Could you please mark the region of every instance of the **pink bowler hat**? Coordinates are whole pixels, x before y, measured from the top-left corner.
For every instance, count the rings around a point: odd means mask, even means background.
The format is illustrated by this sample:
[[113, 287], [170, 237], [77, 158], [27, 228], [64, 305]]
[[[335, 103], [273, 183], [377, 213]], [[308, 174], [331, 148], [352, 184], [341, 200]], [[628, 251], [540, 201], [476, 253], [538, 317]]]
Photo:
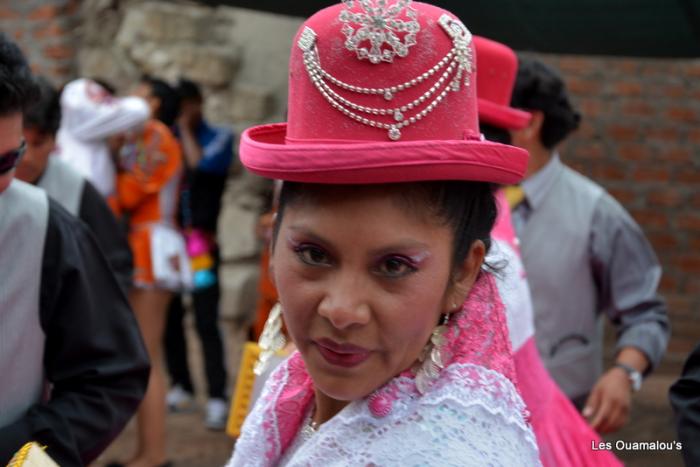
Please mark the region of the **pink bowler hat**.
[[404, 0], [345, 0], [341, 3], [319, 11], [303, 24], [293, 41], [290, 62], [288, 122], [248, 128], [241, 137], [240, 152], [242, 163], [254, 173], [271, 178], [301, 182], [337, 184], [385, 183], [436, 180], [468, 180], [510, 184], [520, 181], [526, 169], [528, 154], [522, 149], [483, 140], [478, 127], [475, 62], [471, 32], [454, 15], [432, 5]]
[[476, 52], [478, 73], [477, 90], [479, 117], [481, 121], [495, 126], [499, 128], [515, 130], [525, 128], [531, 120], [531, 113], [510, 107], [511, 98], [518, 68], [518, 59], [513, 50], [501, 43], [482, 37], [474, 36], [473, 41]]

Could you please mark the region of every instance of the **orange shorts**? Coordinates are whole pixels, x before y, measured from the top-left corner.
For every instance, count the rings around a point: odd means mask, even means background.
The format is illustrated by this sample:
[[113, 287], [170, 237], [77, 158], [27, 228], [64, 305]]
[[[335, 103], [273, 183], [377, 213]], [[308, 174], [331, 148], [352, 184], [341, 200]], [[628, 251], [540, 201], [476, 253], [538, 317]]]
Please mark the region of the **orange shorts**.
[[150, 229], [144, 228], [130, 232], [129, 237], [129, 241], [133, 256], [134, 268], [134, 286], [142, 288], [152, 288], [155, 284], [151, 255], [151, 246]]

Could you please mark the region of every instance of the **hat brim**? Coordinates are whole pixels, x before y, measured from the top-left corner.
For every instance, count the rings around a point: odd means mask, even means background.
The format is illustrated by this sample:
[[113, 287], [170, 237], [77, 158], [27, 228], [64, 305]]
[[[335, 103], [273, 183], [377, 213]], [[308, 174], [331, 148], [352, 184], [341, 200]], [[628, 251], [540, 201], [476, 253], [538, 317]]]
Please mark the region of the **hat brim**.
[[528, 112], [507, 106], [497, 104], [491, 101], [480, 98], [478, 100], [478, 112], [480, 122], [489, 124], [503, 129], [512, 130], [518, 130], [527, 127], [530, 122], [532, 115]]
[[490, 182], [501, 184], [513, 184], [522, 180], [527, 166], [528, 154], [525, 150], [507, 145], [481, 140], [395, 141], [380, 142], [374, 141], [359, 142], [331, 141], [287, 141], [287, 123], [281, 123], [253, 127], [246, 130], [241, 137], [240, 150], [241, 161], [248, 170], [264, 177], [299, 182], [331, 184], [366, 184], [440, 180], [464, 180]]

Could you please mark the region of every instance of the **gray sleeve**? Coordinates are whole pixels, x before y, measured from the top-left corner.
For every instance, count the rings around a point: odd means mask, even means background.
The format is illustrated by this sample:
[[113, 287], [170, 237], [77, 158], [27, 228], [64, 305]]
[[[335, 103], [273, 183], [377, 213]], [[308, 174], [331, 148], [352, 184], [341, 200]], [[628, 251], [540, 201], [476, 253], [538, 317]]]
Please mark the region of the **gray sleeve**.
[[665, 301], [657, 292], [662, 270], [654, 251], [639, 226], [617, 201], [605, 193], [597, 203], [592, 220], [590, 245], [592, 266], [599, 293], [598, 298], [600, 309], [605, 311], [616, 329], [618, 351], [625, 347], [634, 347], [643, 352], [651, 363], [648, 373], [659, 363], [665, 352], [670, 335], [670, 326]]

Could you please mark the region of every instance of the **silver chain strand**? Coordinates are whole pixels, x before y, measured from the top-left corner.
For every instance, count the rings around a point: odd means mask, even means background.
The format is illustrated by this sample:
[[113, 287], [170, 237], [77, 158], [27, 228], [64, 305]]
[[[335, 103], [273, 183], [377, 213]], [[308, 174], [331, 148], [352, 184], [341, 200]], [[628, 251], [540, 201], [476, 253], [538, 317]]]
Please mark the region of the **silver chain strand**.
[[[443, 14], [439, 20], [439, 24], [452, 39], [454, 46], [437, 64], [417, 77], [398, 85], [380, 88], [362, 87], [344, 83], [322, 68], [316, 44], [317, 35], [310, 27], [305, 27], [298, 41], [298, 45], [303, 52], [305, 67], [313, 84], [330, 105], [345, 115], [365, 125], [381, 129], [388, 130], [388, 138], [395, 141], [401, 139], [401, 129], [417, 122], [434, 110], [444, 99], [450, 91], [460, 91], [463, 80], [465, 86], [470, 86], [469, 75], [474, 65], [470, 47], [472, 36], [462, 23]], [[421, 83], [445, 67], [447, 67], [430, 89], [411, 102], [398, 107], [386, 108], [364, 106], [353, 102], [337, 93], [324, 81], [327, 80], [338, 87], [351, 92], [368, 95], [382, 95], [387, 100], [391, 100], [398, 93]], [[354, 111], [370, 115], [392, 116], [394, 122], [386, 123], [362, 116]], [[408, 118], [404, 113], [425, 103], [429, 102], [426, 107]], [[454, 75], [435, 98], [432, 101], [428, 101], [452, 75]]]

